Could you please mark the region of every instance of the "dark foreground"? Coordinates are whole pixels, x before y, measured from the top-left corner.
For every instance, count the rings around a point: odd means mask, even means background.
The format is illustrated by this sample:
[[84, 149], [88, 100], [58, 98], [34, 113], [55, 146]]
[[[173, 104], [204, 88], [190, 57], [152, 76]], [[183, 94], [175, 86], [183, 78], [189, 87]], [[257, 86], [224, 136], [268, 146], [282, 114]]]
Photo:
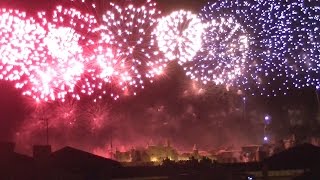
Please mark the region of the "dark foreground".
[[222, 180], [247, 180], [256, 179], [279, 180], [299, 179], [313, 180], [320, 179], [320, 148], [309, 144], [300, 145], [277, 154], [261, 162], [228, 164], [222, 164], [203, 159], [200, 161], [193, 159], [183, 162], [173, 162], [169, 160], [165, 160], [161, 166], [124, 167], [119, 163], [113, 160], [100, 157], [83, 151], [68, 147], [62, 149], [51, 153], [50, 146], [41, 146], [35, 147], [33, 157], [22, 155], [14, 152], [14, 148], [13, 144], [7, 143], [1, 143], [0, 148], [0, 180], [98, 180], [119, 179], [117, 180], [128, 179], [146, 180], [153, 179], [199, 179]]

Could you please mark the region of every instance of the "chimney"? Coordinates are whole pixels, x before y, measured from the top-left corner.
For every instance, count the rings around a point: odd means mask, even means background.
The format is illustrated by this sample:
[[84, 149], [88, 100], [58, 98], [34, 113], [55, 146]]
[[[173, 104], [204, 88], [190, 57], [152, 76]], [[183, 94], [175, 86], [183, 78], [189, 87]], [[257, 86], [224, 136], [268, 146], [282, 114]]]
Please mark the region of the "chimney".
[[34, 146], [33, 147], [33, 158], [37, 160], [45, 160], [49, 158], [51, 154], [52, 150], [51, 152], [51, 146], [49, 145], [36, 145]]
[[15, 144], [16, 143], [10, 142], [0, 142], [0, 156], [8, 156], [14, 154]]

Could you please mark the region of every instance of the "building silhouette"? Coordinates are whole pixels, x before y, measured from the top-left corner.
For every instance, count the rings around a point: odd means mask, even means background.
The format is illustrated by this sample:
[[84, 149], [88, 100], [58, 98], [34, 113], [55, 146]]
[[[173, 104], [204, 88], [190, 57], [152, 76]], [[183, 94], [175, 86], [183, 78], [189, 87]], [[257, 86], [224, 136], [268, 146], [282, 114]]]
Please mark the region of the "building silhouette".
[[[227, 162], [219, 163], [203, 156], [200, 160], [193, 157], [186, 161], [173, 161], [168, 158], [164, 159], [162, 165], [150, 166], [141, 164], [137, 166], [123, 166], [118, 162], [111, 159], [104, 158], [87, 152], [70, 147], [65, 147], [59, 150], [52, 152], [50, 145], [33, 147], [33, 157], [31, 157], [19, 154], [14, 151], [14, 144], [9, 142], [2, 142], [0, 145], [0, 180], [99, 180], [142, 179], [146, 180], [151, 179], [185, 179], [236, 180], [246, 180], [250, 179], [261, 180], [286, 180], [293, 179], [297, 180], [304, 179], [320, 179], [319, 167], [320, 157], [320, 147], [309, 144], [304, 144], [293, 147], [256, 162], [240, 163], [235, 163]], [[166, 144], [166, 148], [171, 147]], [[195, 148], [195, 153], [199, 151]]]

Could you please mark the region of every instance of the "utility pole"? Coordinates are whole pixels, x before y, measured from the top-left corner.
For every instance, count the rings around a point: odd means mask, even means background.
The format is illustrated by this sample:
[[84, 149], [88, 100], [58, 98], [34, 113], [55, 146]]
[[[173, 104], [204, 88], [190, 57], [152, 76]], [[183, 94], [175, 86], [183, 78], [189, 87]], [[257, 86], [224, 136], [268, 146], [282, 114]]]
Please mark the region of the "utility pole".
[[50, 119], [42, 117], [39, 119], [42, 121], [44, 121], [46, 128], [46, 145], [49, 145], [49, 127], [48, 120]]
[[48, 118], [45, 118], [46, 124], [46, 144], [49, 145], [49, 129]]
[[320, 99], [319, 98], [318, 89], [320, 89], [320, 87], [317, 87], [315, 90], [315, 92], [317, 100], [318, 106], [318, 110], [320, 110]]
[[111, 134], [110, 143], [111, 155], [111, 159], [113, 159], [113, 132], [111, 128]]

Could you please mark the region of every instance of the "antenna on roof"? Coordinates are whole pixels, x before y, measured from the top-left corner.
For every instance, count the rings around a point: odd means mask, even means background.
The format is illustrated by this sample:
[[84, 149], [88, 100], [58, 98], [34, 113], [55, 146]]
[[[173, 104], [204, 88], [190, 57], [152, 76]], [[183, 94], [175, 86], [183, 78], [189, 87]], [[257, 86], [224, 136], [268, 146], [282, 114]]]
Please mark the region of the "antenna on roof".
[[111, 128], [111, 134], [110, 145], [111, 155], [111, 159], [113, 159], [113, 132]]
[[46, 124], [46, 144], [49, 145], [49, 128], [48, 125], [49, 127], [48, 122], [48, 118], [45, 118]]
[[39, 119], [45, 122], [46, 130], [46, 145], [49, 145], [49, 129], [48, 120], [50, 119], [42, 117]]
[[45, 107], [40, 107], [39, 114], [40, 114], [40, 118], [38, 118], [42, 121], [44, 121], [46, 128], [45, 126], [46, 130], [46, 145], [49, 145], [49, 121], [48, 123], [49, 119], [50, 118], [46, 117], [44, 110]]

